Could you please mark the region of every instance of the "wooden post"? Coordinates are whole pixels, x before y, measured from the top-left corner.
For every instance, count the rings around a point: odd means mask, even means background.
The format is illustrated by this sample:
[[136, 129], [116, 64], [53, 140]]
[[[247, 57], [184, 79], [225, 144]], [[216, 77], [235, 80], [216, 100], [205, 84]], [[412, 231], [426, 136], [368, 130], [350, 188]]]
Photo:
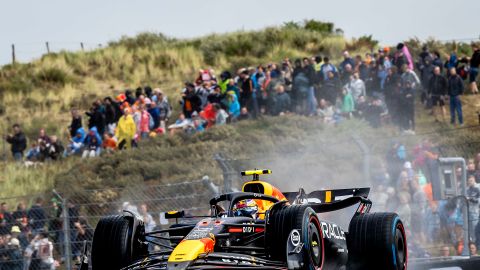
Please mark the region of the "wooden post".
[[46, 44], [47, 54], [50, 54], [49, 42], [47, 40]]
[[84, 50], [84, 43], [82, 42], [80, 43], [81, 49], [83, 52]]
[[12, 43], [12, 64], [15, 64], [16, 62], [15, 47], [14, 43], [13, 45]]

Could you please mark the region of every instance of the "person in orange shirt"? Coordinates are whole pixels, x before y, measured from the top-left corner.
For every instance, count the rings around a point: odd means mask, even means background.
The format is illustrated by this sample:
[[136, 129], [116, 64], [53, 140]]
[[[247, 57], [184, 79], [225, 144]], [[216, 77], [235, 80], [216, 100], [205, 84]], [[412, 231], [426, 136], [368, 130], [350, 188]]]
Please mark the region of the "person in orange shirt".
[[104, 133], [104, 139], [102, 144], [102, 148], [108, 153], [110, 153], [114, 152], [117, 148], [117, 143], [113, 137], [113, 135], [108, 133]]

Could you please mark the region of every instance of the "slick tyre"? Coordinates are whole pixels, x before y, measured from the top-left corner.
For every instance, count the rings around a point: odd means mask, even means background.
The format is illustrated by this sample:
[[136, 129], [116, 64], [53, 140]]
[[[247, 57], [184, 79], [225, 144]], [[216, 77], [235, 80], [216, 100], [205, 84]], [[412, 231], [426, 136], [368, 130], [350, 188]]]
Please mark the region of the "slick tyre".
[[111, 269], [113, 270], [120, 269], [127, 266], [132, 263], [138, 253], [145, 249], [139, 245], [138, 237], [144, 227], [133, 228], [133, 220], [128, 217], [116, 215], [103, 218], [100, 220], [95, 230], [92, 245], [91, 257], [93, 270]]
[[287, 261], [287, 244], [290, 234], [293, 229], [297, 229], [301, 234], [301, 239], [304, 244], [303, 249], [304, 258], [300, 269], [322, 269], [324, 258], [324, 245], [323, 236], [320, 227], [320, 223], [314, 210], [306, 205], [296, 205], [288, 206], [283, 204], [281, 205], [275, 205], [271, 210], [268, 217], [268, 221], [266, 229], [266, 240], [268, 252], [273, 259], [283, 261]]
[[350, 222], [347, 240], [349, 255], [349, 269], [355, 270], [358, 269], [374, 269], [397, 270], [406, 270], [408, 261], [406, 236], [404, 226], [398, 215], [394, 213], [370, 213], [356, 216]]

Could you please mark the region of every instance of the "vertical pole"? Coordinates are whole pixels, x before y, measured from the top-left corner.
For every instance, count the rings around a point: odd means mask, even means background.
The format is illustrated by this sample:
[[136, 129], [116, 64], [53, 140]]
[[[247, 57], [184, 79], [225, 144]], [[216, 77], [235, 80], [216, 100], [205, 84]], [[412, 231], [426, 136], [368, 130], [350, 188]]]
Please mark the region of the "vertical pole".
[[49, 42], [47, 40], [46, 44], [47, 54], [50, 54]]
[[81, 49], [83, 52], [84, 50], [84, 43], [82, 42], [80, 43]]
[[65, 255], [64, 253], [65, 258], [66, 268], [68, 270], [72, 270], [71, 264], [72, 256], [71, 248], [70, 229], [69, 216], [68, 214], [67, 199], [63, 198], [62, 201], [63, 206], [62, 209], [63, 221], [64, 241], [64, 249]]
[[12, 64], [15, 64], [16, 62], [15, 46], [13, 43], [12, 45]]

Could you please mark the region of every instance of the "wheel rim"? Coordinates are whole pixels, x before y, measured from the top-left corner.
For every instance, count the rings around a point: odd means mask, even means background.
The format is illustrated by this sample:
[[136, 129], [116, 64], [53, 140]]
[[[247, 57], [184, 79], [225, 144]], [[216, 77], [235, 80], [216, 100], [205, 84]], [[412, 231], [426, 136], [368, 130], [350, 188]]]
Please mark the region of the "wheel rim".
[[323, 239], [320, 234], [319, 227], [319, 222], [315, 217], [311, 217], [308, 224], [308, 234], [309, 248], [309, 252], [310, 259], [316, 269], [321, 269], [323, 262]]
[[396, 255], [397, 265], [400, 267], [397, 269], [406, 269], [407, 265], [407, 259], [408, 255], [407, 251], [406, 240], [403, 225], [399, 223], [396, 228], [395, 233], [395, 237]]

